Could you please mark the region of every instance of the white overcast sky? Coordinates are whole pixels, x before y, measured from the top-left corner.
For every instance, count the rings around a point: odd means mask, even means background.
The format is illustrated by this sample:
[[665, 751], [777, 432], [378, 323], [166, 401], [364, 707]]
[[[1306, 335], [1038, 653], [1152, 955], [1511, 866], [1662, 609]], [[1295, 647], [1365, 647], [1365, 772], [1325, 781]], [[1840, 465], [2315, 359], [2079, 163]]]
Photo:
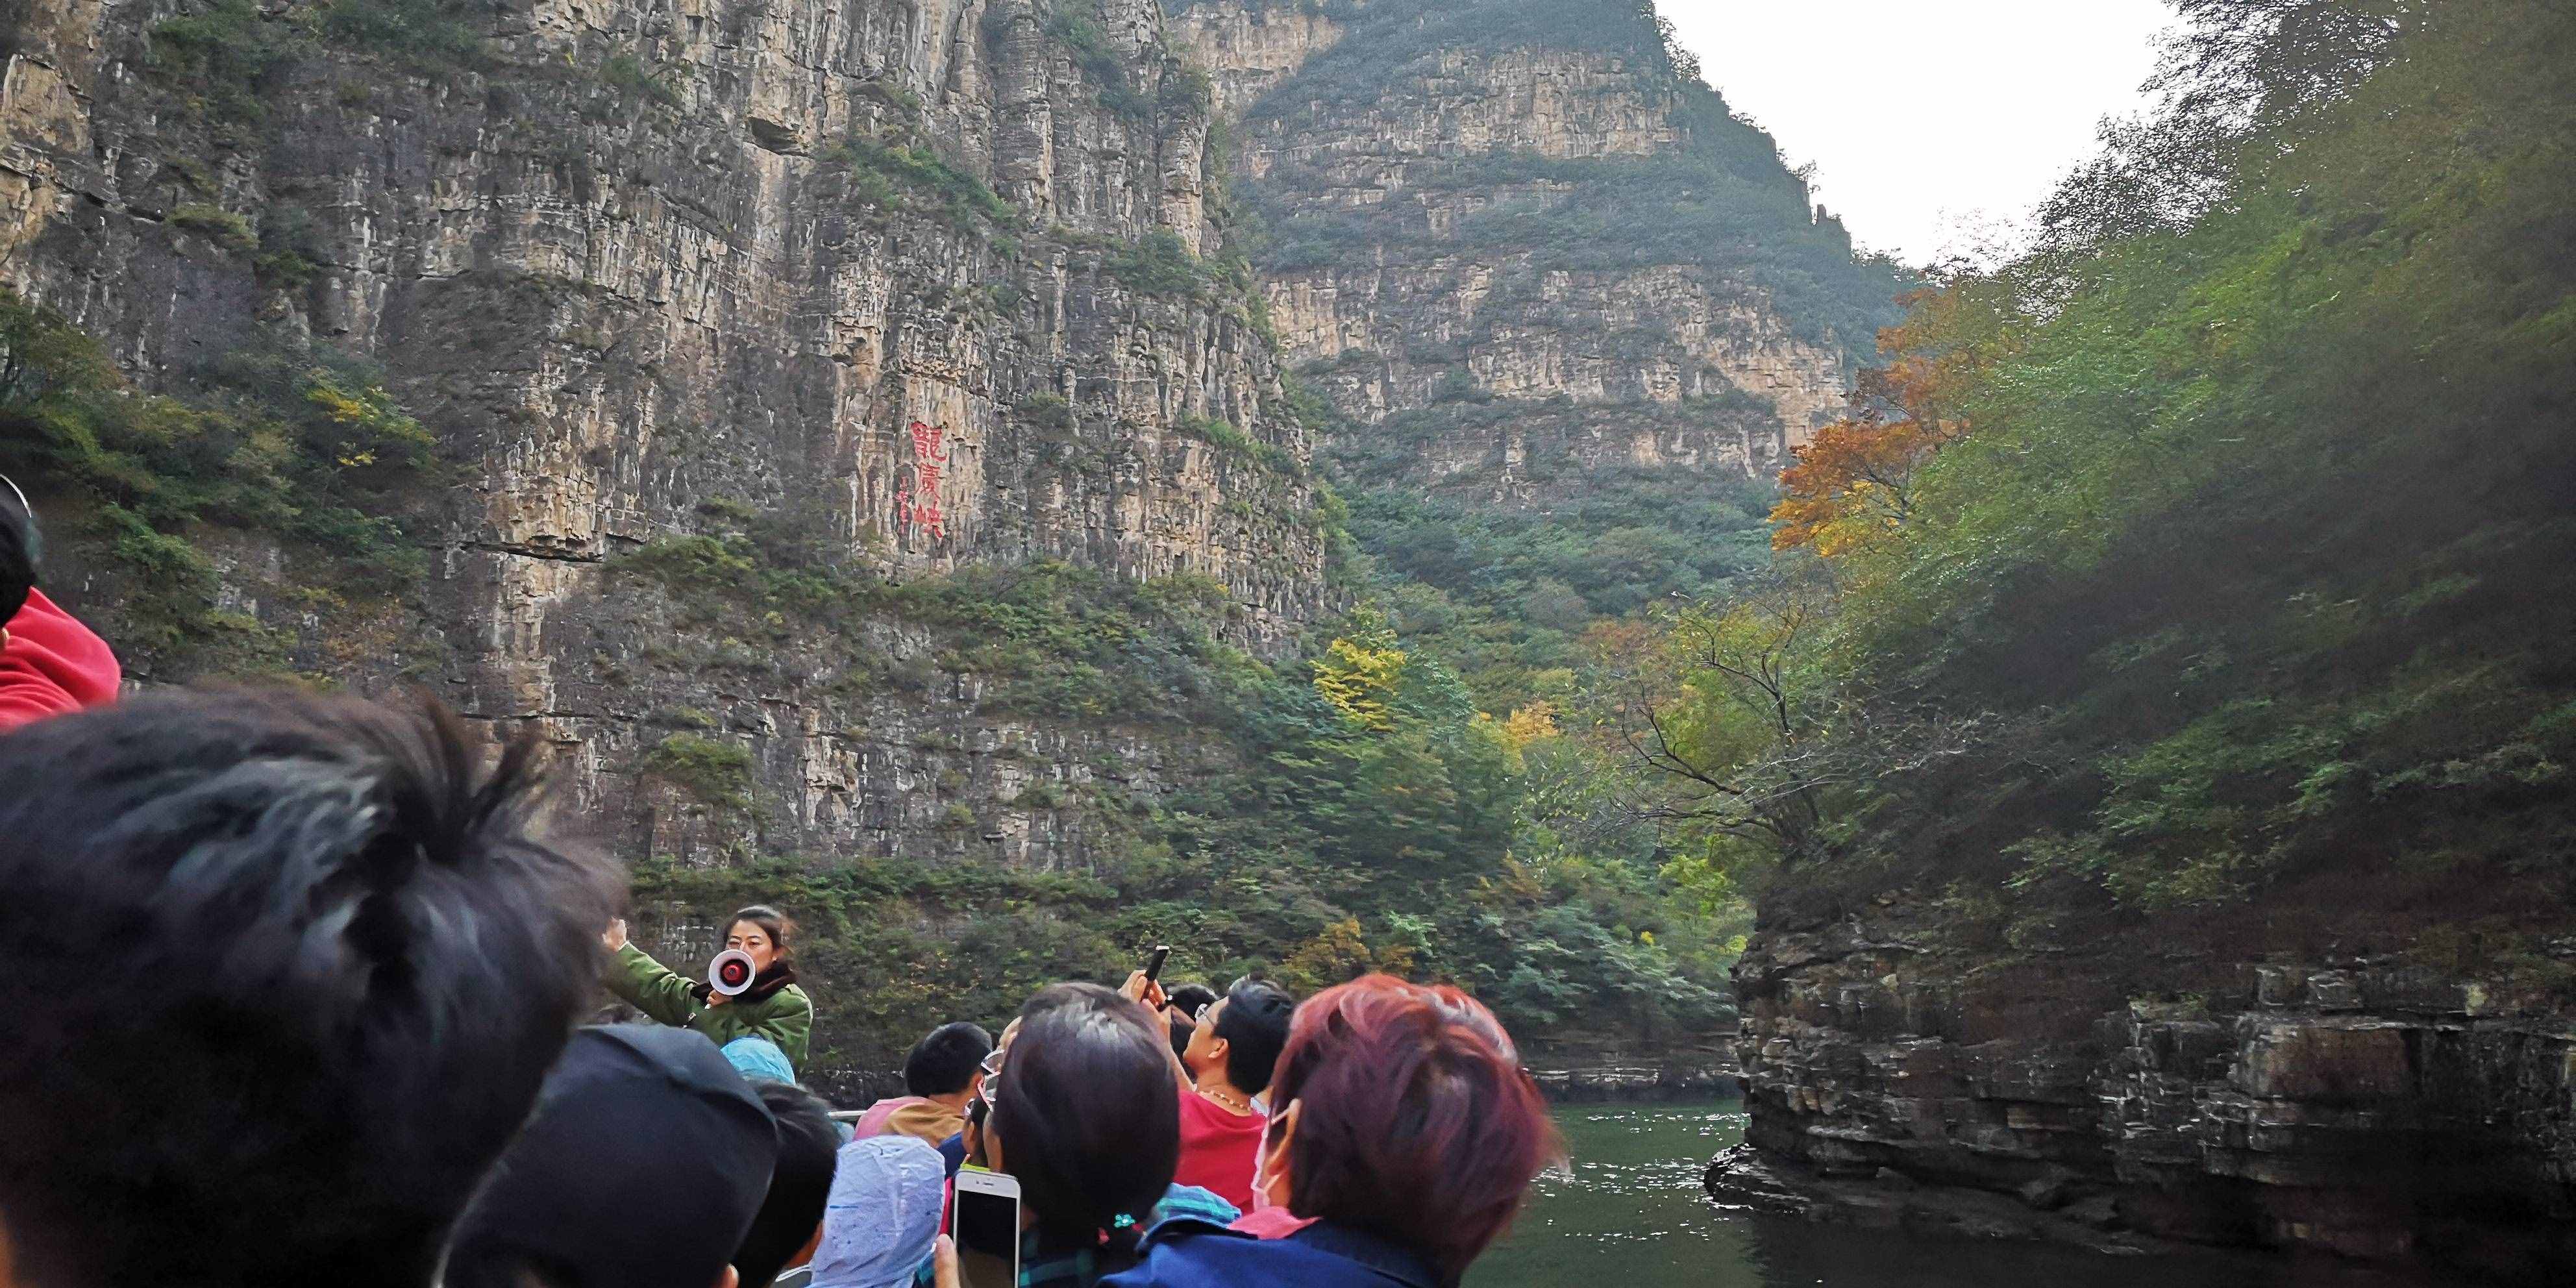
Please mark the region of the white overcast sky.
[[2096, 121], [2146, 106], [2137, 89], [2154, 67], [2154, 37], [2175, 21], [2162, 0], [1660, 0], [1659, 6], [1732, 108], [1769, 129], [1792, 164], [1815, 163], [1818, 200], [1843, 218], [1859, 243], [1913, 264], [1926, 264], [1972, 241], [1975, 228], [2019, 220], [2052, 191], [2058, 178], [2092, 151]]

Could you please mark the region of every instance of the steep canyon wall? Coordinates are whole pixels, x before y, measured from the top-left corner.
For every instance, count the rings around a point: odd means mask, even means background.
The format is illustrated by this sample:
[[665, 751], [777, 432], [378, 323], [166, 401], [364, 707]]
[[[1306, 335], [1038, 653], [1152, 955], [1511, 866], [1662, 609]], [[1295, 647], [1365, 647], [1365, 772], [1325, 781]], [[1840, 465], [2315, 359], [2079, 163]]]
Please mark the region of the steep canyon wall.
[[[887, 614], [835, 632], [708, 611], [654, 578], [618, 575], [620, 558], [751, 515], [788, 517], [834, 560], [898, 583], [978, 565], [1060, 560], [1116, 579], [1203, 578], [1223, 590], [1207, 611], [1224, 639], [1273, 648], [1319, 611], [1322, 550], [1298, 423], [1278, 411], [1279, 369], [1241, 291], [1207, 268], [1206, 85], [1168, 50], [1151, 0], [1105, 0], [1070, 26], [1026, 0], [914, 3], [528, 3], [466, 13], [423, 3], [403, 12], [452, 23], [471, 48], [439, 52], [319, 25], [310, 13], [134, 0], [39, 0], [9, 53], [0, 127], [0, 280], [97, 337], [144, 387], [185, 392], [227, 345], [277, 335], [372, 360], [457, 467], [416, 528], [436, 550], [429, 584], [321, 614], [299, 603], [292, 557], [247, 540], [221, 548], [225, 606], [286, 638], [295, 669], [353, 683], [420, 682], [487, 722], [536, 725], [577, 764], [575, 806], [645, 853], [709, 853], [730, 841], [823, 854], [974, 853], [1035, 865], [1079, 862], [1084, 842], [1058, 819], [1003, 807], [1034, 779], [1086, 779], [1103, 763], [1147, 790], [1192, 755], [1190, 737], [986, 716], [981, 677], [938, 660], [946, 639]], [[676, 729], [744, 747], [766, 818], [717, 818], [644, 772], [644, 757]], [[69, 595], [115, 619], [114, 570]], [[143, 676], [180, 679], [188, 667], [140, 651]]]

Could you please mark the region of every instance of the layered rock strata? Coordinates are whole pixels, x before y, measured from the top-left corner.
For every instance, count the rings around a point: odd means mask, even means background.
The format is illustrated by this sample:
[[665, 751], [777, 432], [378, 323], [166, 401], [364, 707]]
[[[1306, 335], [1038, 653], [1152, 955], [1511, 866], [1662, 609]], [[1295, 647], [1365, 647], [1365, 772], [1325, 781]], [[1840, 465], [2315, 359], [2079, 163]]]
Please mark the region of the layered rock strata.
[[[2387, 959], [2236, 961], [2074, 928], [2019, 949], [1984, 942], [1955, 909], [1889, 897], [1839, 916], [1767, 925], [1738, 966], [1743, 1076], [1751, 1116], [1746, 1145], [1712, 1167], [1709, 1188], [1722, 1200], [1829, 1217], [2136, 1247], [2161, 1239], [2268, 1246], [2380, 1261], [2431, 1263], [2508, 1282], [2537, 1282], [2576, 1258], [2576, 1026], [2547, 1005], [2507, 1003], [2504, 982], [2454, 977]], [[2165, 981], [2155, 998], [2125, 994], [2147, 975]]]

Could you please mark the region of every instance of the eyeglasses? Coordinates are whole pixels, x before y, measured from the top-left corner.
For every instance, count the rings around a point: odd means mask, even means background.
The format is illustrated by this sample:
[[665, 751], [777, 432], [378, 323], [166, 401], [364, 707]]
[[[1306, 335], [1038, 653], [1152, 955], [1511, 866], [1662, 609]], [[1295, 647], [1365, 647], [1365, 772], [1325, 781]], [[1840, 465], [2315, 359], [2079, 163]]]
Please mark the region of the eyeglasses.
[[998, 1092], [998, 1082], [1003, 1066], [1003, 1049], [997, 1045], [979, 1064], [982, 1077], [976, 1097], [967, 1104], [965, 1118], [980, 1128], [989, 1118], [993, 1104]]

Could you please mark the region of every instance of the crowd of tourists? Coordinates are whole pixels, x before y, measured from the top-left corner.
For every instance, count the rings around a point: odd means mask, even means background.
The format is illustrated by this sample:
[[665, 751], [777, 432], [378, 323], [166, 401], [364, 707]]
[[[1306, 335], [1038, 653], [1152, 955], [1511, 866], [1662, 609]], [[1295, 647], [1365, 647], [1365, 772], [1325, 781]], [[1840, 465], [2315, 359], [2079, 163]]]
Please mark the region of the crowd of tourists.
[[[616, 867], [544, 808], [543, 772], [526, 737], [490, 752], [442, 705], [295, 692], [156, 690], [122, 698], [113, 652], [36, 588], [37, 546], [22, 500], [0, 493], [0, 1046], [0, 1288], [332, 1283], [500, 1288], [994, 1287], [963, 1269], [949, 1234], [962, 1207], [1006, 1186], [1017, 1204], [1016, 1284], [1446, 1288], [1502, 1233], [1556, 1143], [1536, 1089], [1492, 1013], [1460, 990], [1371, 975], [1300, 1000], [1261, 978], [1166, 988], [1154, 972], [1040, 988], [996, 1034], [968, 1021], [940, 1025], [911, 1046], [903, 1094], [843, 1115], [801, 1084], [816, 1008], [795, 975], [795, 922], [775, 907], [743, 908], [722, 931], [740, 976], [729, 983], [674, 971], [628, 940]], [[599, 1022], [610, 995], [628, 1022]]]

